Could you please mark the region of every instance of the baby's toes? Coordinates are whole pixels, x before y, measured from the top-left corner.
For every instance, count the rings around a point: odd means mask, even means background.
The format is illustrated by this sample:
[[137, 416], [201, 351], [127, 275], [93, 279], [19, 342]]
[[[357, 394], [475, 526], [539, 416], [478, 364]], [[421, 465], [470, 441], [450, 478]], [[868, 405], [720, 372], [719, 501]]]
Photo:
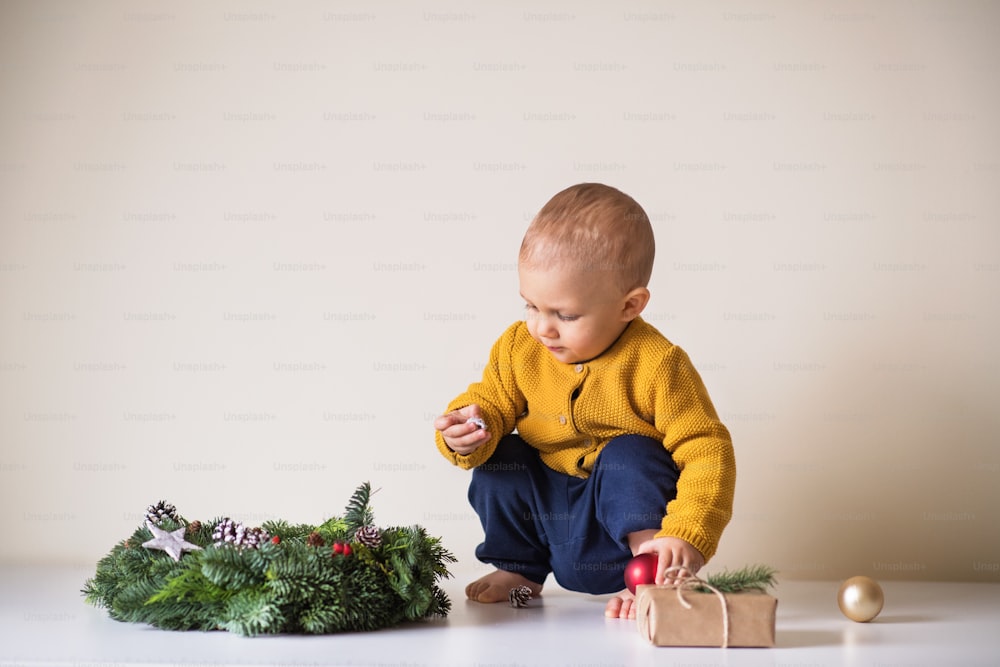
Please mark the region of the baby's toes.
[[605, 616], [608, 618], [618, 618], [622, 604], [622, 600], [618, 597], [614, 597], [608, 601], [605, 611]]

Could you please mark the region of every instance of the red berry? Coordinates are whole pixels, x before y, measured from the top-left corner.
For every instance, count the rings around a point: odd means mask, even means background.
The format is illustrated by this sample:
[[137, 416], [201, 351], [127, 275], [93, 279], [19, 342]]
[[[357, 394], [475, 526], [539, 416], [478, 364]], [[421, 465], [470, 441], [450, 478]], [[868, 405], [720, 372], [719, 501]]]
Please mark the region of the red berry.
[[343, 550], [343, 555], [345, 556], [349, 556], [352, 554], [352, 550], [350, 545], [349, 544], [345, 544]]
[[333, 543], [332, 549], [334, 554], [343, 554], [345, 550], [346, 545], [339, 541]]
[[276, 535], [272, 537], [271, 542], [274, 544], [280, 544], [281, 540], [280, 536]]

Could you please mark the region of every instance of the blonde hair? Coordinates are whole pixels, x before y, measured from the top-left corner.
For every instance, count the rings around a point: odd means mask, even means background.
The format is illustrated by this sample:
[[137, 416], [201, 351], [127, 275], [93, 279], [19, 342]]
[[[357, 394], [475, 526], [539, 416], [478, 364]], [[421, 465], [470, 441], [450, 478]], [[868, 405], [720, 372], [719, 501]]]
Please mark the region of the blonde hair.
[[582, 183], [567, 188], [553, 196], [542, 208], [530, 224], [523, 238], [519, 254], [519, 264], [534, 268], [548, 268], [554, 266], [571, 266], [579, 270], [611, 273], [616, 284], [626, 292], [637, 287], [646, 287], [651, 276], [655, 250], [652, 226], [644, 210], [633, 198], [615, 188], [597, 183]]

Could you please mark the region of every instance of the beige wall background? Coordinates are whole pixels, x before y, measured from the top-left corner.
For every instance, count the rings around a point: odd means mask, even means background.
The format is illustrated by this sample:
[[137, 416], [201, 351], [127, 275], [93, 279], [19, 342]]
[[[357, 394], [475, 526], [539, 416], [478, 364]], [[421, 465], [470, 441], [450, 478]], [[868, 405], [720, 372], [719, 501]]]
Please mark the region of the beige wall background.
[[454, 395], [479, 376], [492, 341], [522, 313], [515, 272], [516, 248], [532, 214], [557, 190], [579, 181], [605, 181], [637, 197], [655, 221], [658, 255], [647, 318], [690, 353], [734, 436], [739, 466], [736, 512], [711, 568], [768, 562], [788, 577], [1000, 581], [1000, 456], [998, 452], [1000, 216], [1000, 11], [994, 2], [795, 3], [566, 2], [5, 2], [0, 12], [0, 562], [91, 564], [140, 523], [146, 505], [163, 497], [190, 519], [229, 515], [254, 525], [272, 517], [312, 523], [341, 512], [356, 484], [372, 481], [379, 524], [423, 524], [462, 559], [455, 571], [478, 569], [472, 554], [481, 529], [464, 496], [469, 475], [450, 466], [434, 450], [431, 421]]

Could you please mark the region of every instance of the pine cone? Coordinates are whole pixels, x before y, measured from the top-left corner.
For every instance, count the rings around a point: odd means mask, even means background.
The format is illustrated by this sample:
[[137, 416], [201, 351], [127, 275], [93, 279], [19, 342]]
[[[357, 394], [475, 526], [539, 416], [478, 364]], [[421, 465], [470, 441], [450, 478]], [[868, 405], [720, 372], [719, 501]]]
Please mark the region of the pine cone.
[[381, 532], [377, 527], [368, 525], [358, 528], [355, 535], [356, 540], [370, 549], [377, 549], [381, 544]]
[[270, 542], [271, 538], [270, 534], [265, 529], [258, 527], [247, 529], [245, 540], [243, 545], [252, 548], [257, 548], [266, 543]]
[[220, 521], [213, 532], [213, 541], [216, 547], [225, 544], [230, 544], [237, 547], [257, 548], [268, 541], [270, 537], [267, 531], [262, 528], [248, 528], [243, 524], [227, 517]]
[[187, 530], [187, 534], [191, 534], [196, 533], [200, 531], [202, 527], [202, 523], [198, 520], [194, 520], [188, 524]]
[[175, 506], [160, 499], [160, 501], [154, 505], [149, 505], [146, 510], [145, 517], [148, 522], [158, 526], [164, 518], [168, 518], [175, 522], [178, 522], [178, 516]]
[[524, 585], [521, 585], [513, 588], [509, 591], [509, 601], [512, 607], [525, 607], [531, 596], [531, 591], [529, 587]]
[[316, 547], [321, 547], [326, 545], [321, 535], [317, 532], [313, 530], [307, 537], [306, 541], [309, 546]]

